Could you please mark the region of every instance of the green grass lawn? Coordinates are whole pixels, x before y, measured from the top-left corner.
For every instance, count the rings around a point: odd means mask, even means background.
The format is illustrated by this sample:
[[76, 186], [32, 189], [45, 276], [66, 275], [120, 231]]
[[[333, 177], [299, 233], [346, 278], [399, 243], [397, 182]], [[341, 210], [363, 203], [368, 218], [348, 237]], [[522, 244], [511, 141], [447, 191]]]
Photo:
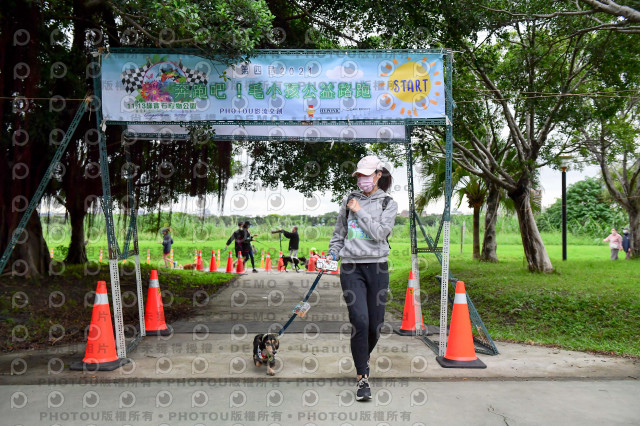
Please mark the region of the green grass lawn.
[[[90, 273], [86, 273], [83, 265], [68, 265], [62, 274], [50, 276], [43, 280], [19, 278], [4, 274], [0, 279], [0, 318], [6, 326], [0, 327], [0, 351], [8, 351], [38, 348], [49, 345], [59, 345], [86, 341], [85, 331], [91, 319], [93, 297], [90, 293], [95, 291], [98, 279], [109, 282], [109, 269], [104, 262], [100, 270], [91, 265]], [[230, 273], [206, 274], [202, 272], [161, 269], [158, 274], [163, 295], [164, 311], [167, 324], [192, 315], [197, 311], [197, 304], [205, 303], [208, 298], [237, 276]], [[123, 318], [126, 325], [138, 326], [138, 308], [136, 302], [136, 286], [134, 270], [130, 263], [121, 267], [120, 279], [123, 305]], [[152, 268], [143, 264], [141, 270], [144, 282], [144, 299], [147, 297], [147, 282]], [[24, 326], [17, 329], [18, 340], [12, 336], [12, 330], [17, 326]], [[64, 327], [62, 333], [58, 325]], [[52, 325], [57, 327], [50, 332]], [[28, 333], [25, 337], [25, 329]]]
[[[453, 228], [450, 266], [454, 275], [465, 282], [468, 292], [493, 339], [551, 345], [574, 350], [586, 350], [640, 357], [640, 279], [640, 261], [610, 261], [608, 247], [597, 239], [570, 236], [567, 261], [561, 261], [560, 234], [543, 234], [556, 273], [542, 275], [528, 272], [518, 234], [504, 233], [498, 235], [498, 255], [500, 262], [496, 264], [479, 263], [471, 259], [471, 244], [465, 244], [464, 253], [460, 254], [459, 232]], [[390, 256], [392, 299], [389, 308], [402, 312], [410, 263], [410, 246], [405, 234], [391, 238], [392, 252]], [[423, 313], [426, 322], [437, 324], [439, 313], [440, 288], [434, 277], [442, 272], [435, 256], [424, 253], [421, 257], [421, 287], [426, 296]], [[226, 239], [218, 238], [202, 242], [174, 236], [174, 259], [181, 264], [192, 263], [194, 249], [201, 249], [206, 266], [213, 250], [223, 249]], [[312, 246], [326, 251], [331, 228], [326, 227], [314, 238], [302, 238], [300, 255], [306, 255]], [[146, 249], [151, 249], [152, 266], [160, 266], [162, 247], [157, 238], [140, 240], [141, 262], [146, 262]], [[255, 262], [259, 266], [261, 250], [270, 250], [274, 266], [280, 248], [278, 240], [265, 233], [255, 245], [259, 251]], [[89, 244], [88, 253], [91, 260], [97, 260], [100, 246], [106, 250], [105, 239]], [[282, 247], [287, 254], [288, 240], [283, 239]], [[221, 255], [222, 264], [226, 265], [227, 252]]]
[[[450, 267], [455, 277], [464, 281], [468, 292], [493, 339], [552, 345], [567, 349], [603, 352], [640, 357], [640, 279], [640, 263], [636, 261], [610, 261], [608, 246], [568, 246], [568, 260], [563, 262], [561, 246], [553, 245], [546, 247], [557, 272], [550, 274], [528, 273], [521, 246], [505, 245], [498, 247], [499, 264], [482, 263], [471, 260], [471, 246], [465, 246], [462, 256], [458, 245], [452, 249]], [[439, 317], [440, 288], [434, 277], [441, 274], [440, 266], [434, 256], [420, 273], [421, 289], [427, 293], [423, 309], [424, 321], [435, 325]], [[394, 297], [391, 307], [401, 311], [410, 264], [397, 267], [391, 277], [391, 290]]]

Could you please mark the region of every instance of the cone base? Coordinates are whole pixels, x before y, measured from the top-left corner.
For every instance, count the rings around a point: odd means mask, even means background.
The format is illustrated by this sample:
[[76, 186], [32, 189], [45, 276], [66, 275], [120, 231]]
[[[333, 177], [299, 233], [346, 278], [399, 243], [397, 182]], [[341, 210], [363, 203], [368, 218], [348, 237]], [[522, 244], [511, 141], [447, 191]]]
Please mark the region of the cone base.
[[[401, 328], [398, 328], [400, 329], [394, 327], [393, 332], [401, 336], [415, 336], [416, 334], [416, 330], [414, 329], [405, 330]], [[427, 328], [423, 325], [422, 331], [423, 330], [422, 336], [423, 335], [428, 335], [430, 334]]]
[[146, 329], [145, 332], [146, 336], [167, 336], [172, 335], [173, 331], [170, 327], [162, 330], [150, 330]]
[[100, 371], [112, 371], [125, 365], [131, 362], [129, 358], [124, 358], [109, 362], [95, 363], [86, 363], [82, 361], [77, 361], [70, 364], [70, 370], [75, 371], [85, 371], [89, 372]]
[[486, 365], [479, 359], [471, 361], [460, 361], [450, 360], [441, 356], [435, 358], [442, 368], [457, 368], [480, 369], [485, 369]]

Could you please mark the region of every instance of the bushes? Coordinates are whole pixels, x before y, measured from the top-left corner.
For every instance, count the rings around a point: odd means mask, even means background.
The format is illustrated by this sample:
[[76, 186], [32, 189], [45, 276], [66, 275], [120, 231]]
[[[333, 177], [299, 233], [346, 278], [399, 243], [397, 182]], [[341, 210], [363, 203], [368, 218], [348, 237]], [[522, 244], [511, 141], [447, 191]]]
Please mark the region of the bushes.
[[[588, 178], [567, 187], [567, 231], [574, 235], [583, 235], [597, 237], [608, 235], [611, 227], [623, 227], [627, 222], [627, 218], [616, 204], [608, 200], [601, 180], [596, 178]], [[548, 207], [537, 219], [538, 228], [542, 231], [560, 231], [562, 224], [562, 200], [558, 199], [555, 203]]]

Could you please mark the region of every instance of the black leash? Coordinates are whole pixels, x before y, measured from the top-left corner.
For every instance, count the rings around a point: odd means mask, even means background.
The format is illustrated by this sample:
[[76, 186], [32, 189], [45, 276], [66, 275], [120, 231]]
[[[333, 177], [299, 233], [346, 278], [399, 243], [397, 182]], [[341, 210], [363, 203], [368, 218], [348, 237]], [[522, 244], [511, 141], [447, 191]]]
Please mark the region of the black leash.
[[[307, 294], [303, 300], [302, 303], [306, 303], [317, 285], [320, 279], [324, 272], [324, 270], [320, 270], [315, 280]], [[293, 314], [287, 322], [283, 327], [278, 333], [278, 336], [281, 336], [284, 332], [297, 316], [297, 313], [293, 313]]]

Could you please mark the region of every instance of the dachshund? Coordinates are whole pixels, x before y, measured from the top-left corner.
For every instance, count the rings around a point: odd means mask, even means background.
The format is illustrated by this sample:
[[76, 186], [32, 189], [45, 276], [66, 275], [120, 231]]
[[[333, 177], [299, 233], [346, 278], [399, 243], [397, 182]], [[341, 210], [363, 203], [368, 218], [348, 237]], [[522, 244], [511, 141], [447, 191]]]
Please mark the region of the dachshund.
[[273, 369], [275, 366], [275, 356], [279, 347], [279, 337], [277, 333], [268, 333], [264, 334], [259, 334], [254, 337], [253, 344], [253, 359], [257, 368], [267, 363], [267, 374], [272, 376], [276, 373]]

